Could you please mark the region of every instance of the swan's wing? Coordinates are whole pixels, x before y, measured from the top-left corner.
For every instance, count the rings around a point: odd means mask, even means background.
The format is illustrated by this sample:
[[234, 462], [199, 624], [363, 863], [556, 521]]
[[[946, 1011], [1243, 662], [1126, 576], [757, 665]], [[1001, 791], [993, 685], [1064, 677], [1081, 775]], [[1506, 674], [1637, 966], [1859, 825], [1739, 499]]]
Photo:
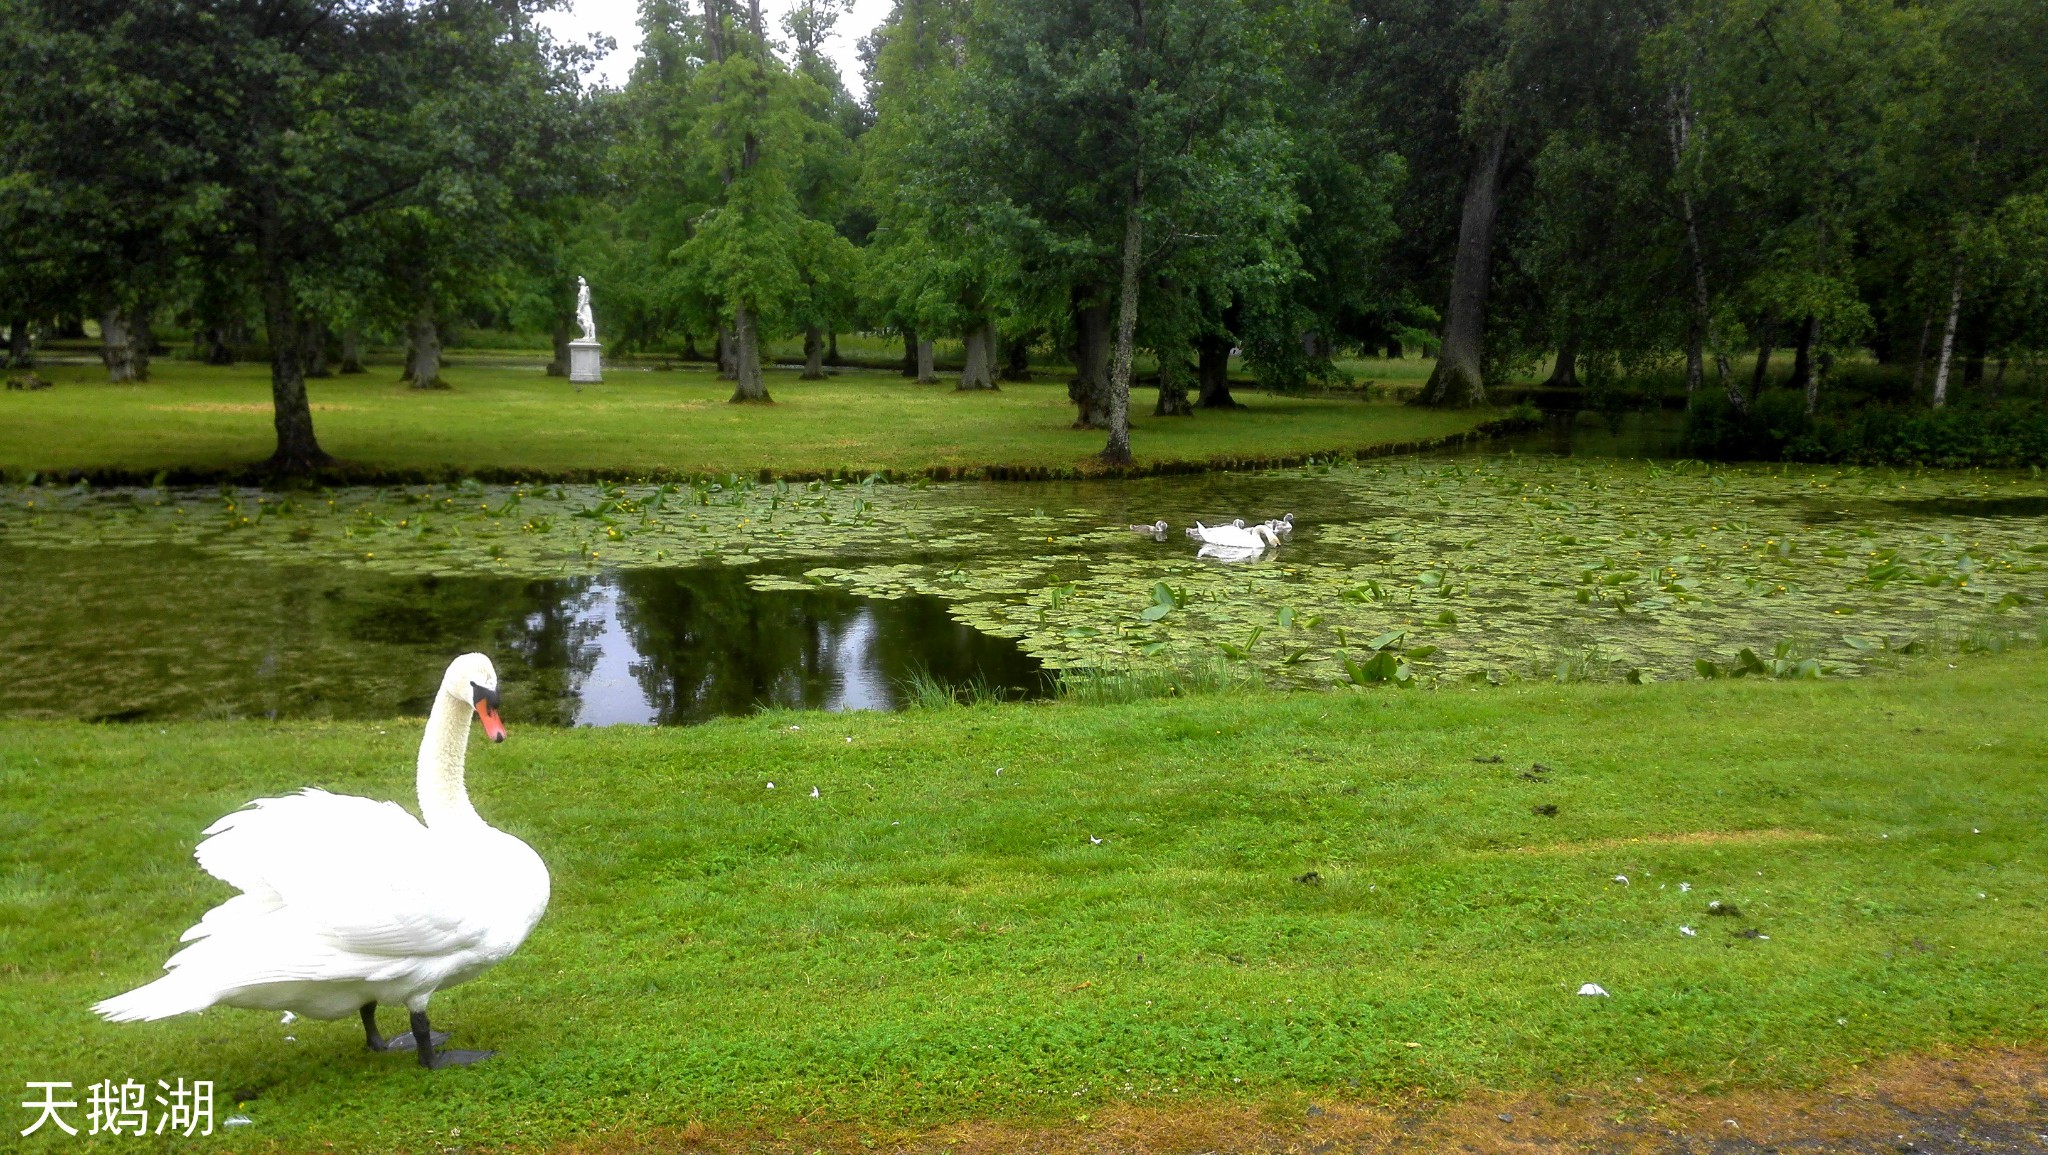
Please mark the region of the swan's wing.
[[1257, 547], [1258, 539], [1247, 531], [1233, 526], [1207, 526], [1201, 538], [1206, 544], [1236, 549], [1248, 549]]
[[210, 912], [185, 938], [200, 938], [256, 918], [281, 913], [337, 950], [360, 955], [435, 955], [472, 945], [483, 932], [462, 915], [470, 904], [451, 891], [450, 870], [444, 852], [419, 821], [397, 804], [309, 790], [291, 796], [261, 800], [214, 823], [194, 855], [204, 870], [245, 892]]

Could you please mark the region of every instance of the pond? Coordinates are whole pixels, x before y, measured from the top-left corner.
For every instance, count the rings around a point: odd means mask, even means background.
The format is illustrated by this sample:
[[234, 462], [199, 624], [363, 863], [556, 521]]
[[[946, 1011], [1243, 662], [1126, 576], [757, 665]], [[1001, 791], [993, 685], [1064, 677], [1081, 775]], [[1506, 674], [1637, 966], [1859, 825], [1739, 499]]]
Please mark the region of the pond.
[[448, 656], [479, 649], [495, 657], [508, 720], [555, 724], [684, 723], [771, 706], [835, 709], [896, 709], [917, 676], [955, 684], [977, 682], [1004, 696], [1042, 695], [1051, 685], [1044, 670], [1015, 644], [953, 621], [937, 598], [869, 599], [830, 589], [767, 592], [752, 587], [760, 568], [648, 568], [559, 577], [389, 574], [354, 566], [291, 566], [235, 561], [179, 544], [124, 548], [0, 551], [0, 602], [10, 629], [0, 653], [0, 716], [110, 719], [273, 717], [378, 718], [427, 712]]
[[[1538, 679], [1641, 681], [1748, 673], [1845, 677], [1884, 669], [1916, 649], [1990, 647], [2039, 634], [2048, 581], [2048, 482], [2033, 474], [1743, 466], [1493, 452], [1399, 459], [1296, 470], [1107, 482], [522, 486], [464, 485], [280, 495], [254, 491], [0, 489], [0, 606], [11, 632], [0, 658], [0, 715], [97, 717], [374, 716], [422, 709], [444, 657], [474, 647], [499, 659], [512, 717], [562, 723], [681, 722], [773, 704], [841, 709], [900, 706], [918, 674], [1011, 697], [1044, 694], [1062, 673], [1177, 674], [1256, 679], [1275, 686], [1444, 685]], [[1200, 558], [1180, 526], [1295, 513], [1299, 528], [1281, 548], [1236, 565]], [[1175, 527], [1163, 542], [1127, 528], [1160, 517]]]

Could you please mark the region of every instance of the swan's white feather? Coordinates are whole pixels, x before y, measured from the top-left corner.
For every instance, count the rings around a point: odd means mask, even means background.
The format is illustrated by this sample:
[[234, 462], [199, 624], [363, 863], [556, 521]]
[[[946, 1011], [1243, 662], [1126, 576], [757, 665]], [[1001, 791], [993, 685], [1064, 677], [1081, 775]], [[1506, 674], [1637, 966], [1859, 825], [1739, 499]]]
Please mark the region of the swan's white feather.
[[1263, 526], [1249, 528], [1230, 525], [1207, 526], [1198, 522], [1191, 533], [1206, 545], [1258, 553], [1266, 549], [1271, 535], [1269, 530], [1262, 535]]
[[186, 934], [194, 938], [216, 932], [208, 926], [219, 915], [224, 927], [243, 925], [260, 911], [288, 910], [341, 950], [371, 955], [439, 953], [471, 946], [481, 935], [454, 904], [463, 898], [460, 863], [447, 863], [446, 844], [398, 804], [310, 789], [287, 797], [259, 800], [215, 823], [194, 854], [202, 868], [256, 900], [230, 912], [237, 900], [221, 905]]

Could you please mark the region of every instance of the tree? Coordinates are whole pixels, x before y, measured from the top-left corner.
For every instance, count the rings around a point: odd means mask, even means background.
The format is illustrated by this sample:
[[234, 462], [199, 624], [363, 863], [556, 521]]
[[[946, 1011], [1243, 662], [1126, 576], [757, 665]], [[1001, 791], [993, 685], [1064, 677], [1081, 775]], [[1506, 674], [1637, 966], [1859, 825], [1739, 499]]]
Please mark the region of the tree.
[[717, 302], [734, 359], [734, 402], [769, 402], [760, 360], [764, 328], [789, 319], [794, 304], [806, 296], [800, 261], [807, 234], [789, 180], [803, 129], [790, 76], [768, 46], [759, 0], [704, 0], [702, 29], [708, 56], [696, 78], [702, 112], [692, 143], [718, 176], [718, 198], [677, 253], [706, 297]]
[[[424, 8], [365, 0], [209, 0], [12, 0], [34, 35], [55, 43], [88, 43], [94, 61], [128, 90], [148, 94], [146, 130], [177, 148], [145, 201], [158, 219], [202, 220], [228, 242], [216, 249], [243, 261], [258, 291], [270, 355], [276, 448], [269, 465], [280, 473], [303, 473], [329, 461], [314, 434], [304, 375], [304, 346], [320, 278], [349, 263], [352, 242], [385, 221], [441, 212], [476, 199], [485, 182], [526, 160], [547, 167], [555, 105], [573, 91], [573, 81], [530, 17], [539, 0], [444, 0]], [[106, 113], [73, 99], [70, 76], [50, 71], [20, 78], [61, 136], [89, 129]], [[121, 144], [126, 164], [150, 164], [152, 148]], [[156, 238], [176, 237], [158, 223], [143, 230]], [[45, 174], [60, 179], [67, 170], [53, 160]]]
[[[958, 158], [1004, 157], [1002, 166], [954, 166], [952, 202], [979, 204], [981, 221], [1018, 253], [1018, 275], [1036, 279], [1040, 310], [1060, 285], [1077, 321], [1083, 377], [1108, 347], [1106, 464], [1130, 462], [1129, 392], [1139, 340], [1142, 296], [1165, 280], [1189, 291], [1203, 250], [1223, 238], [1270, 249], [1294, 217], [1292, 191], [1276, 160], [1282, 142], [1269, 100], [1274, 81], [1256, 13], [1238, 0], [988, 0], [970, 25], [959, 122], [946, 153]], [[1113, 304], [1113, 325], [1103, 334], [1103, 311]]]
[[956, 109], [968, 6], [963, 0], [898, 0], [888, 20], [868, 39], [870, 88], [874, 112], [873, 127], [861, 136], [860, 198], [873, 219], [862, 291], [870, 318], [897, 330], [905, 339], [905, 373], [921, 383], [935, 382], [932, 336], [957, 329], [957, 311], [949, 300], [963, 279], [942, 232], [946, 226], [933, 218], [941, 203], [939, 175], [952, 167], [941, 143]]

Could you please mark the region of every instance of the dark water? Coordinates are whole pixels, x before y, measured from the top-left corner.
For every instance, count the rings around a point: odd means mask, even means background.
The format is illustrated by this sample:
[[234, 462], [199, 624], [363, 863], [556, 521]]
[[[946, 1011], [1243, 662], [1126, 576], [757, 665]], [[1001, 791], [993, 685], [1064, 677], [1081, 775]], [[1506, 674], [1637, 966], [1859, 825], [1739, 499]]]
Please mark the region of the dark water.
[[1503, 452], [1539, 455], [1607, 458], [1666, 459], [1681, 457], [1685, 418], [1682, 412], [1658, 410], [1632, 412], [1611, 416], [1584, 409], [1545, 411], [1541, 427], [1479, 445], [1465, 446], [1450, 452], [1463, 456], [1497, 454]]
[[960, 685], [977, 681], [1011, 697], [1043, 695], [1050, 687], [1044, 671], [1010, 641], [954, 623], [935, 598], [865, 599], [835, 591], [759, 593], [737, 569], [642, 570], [571, 579], [417, 578], [250, 566], [182, 549], [0, 551], [0, 600], [7, 626], [0, 652], [0, 717], [68, 717], [119, 720], [210, 717], [386, 717], [427, 711], [447, 658], [470, 649], [490, 653], [499, 669], [507, 719], [551, 724], [684, 723], [776, 706], [837, 710], [897, 708], [908, 683], [919, 672]]

